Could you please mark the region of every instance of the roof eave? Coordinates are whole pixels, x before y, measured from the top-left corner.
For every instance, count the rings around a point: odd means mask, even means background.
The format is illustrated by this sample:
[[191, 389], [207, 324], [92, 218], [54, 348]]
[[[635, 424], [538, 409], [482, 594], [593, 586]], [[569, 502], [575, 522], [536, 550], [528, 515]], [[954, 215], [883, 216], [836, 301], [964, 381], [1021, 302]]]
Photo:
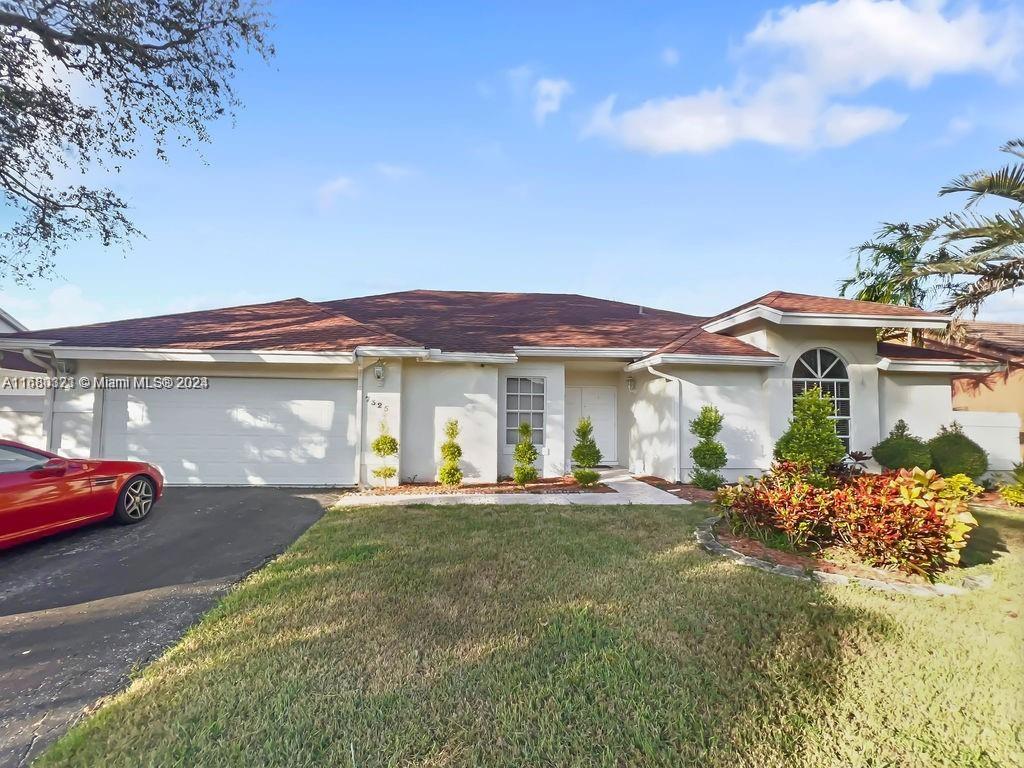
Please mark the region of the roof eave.
[[916, 329], [945, 329], [951, 321], [949, 317], [934, 315], [925, 315], [918, 317], [910, 317], [903, 315], [874, 315], [839, 313], [818, 313], [786, 312], [762, 305], [757, 305], [715, 320], [701, 326], [703, 330], [713, 333], [718, 333], [752, 321], [761, 320], [779, 325], [821, 326], [868, 328], [888, 327]]
[[231, 350], [215, 349], [88, 347], [64, 346], [50, 346], [46, 350], [58, 359], [172, 362], [213, 362], [315, 364], [353, 364], [356, 359], [355, 352], [276, 349]]
[[774, 367], [782, 364], [782, 360], [775, 356], [733, 355], [670, 354], [657, 354], [631, 363], [624, 368], [628, 372], [643, 370], [654, 365], [702, 365], [756, 367]]
[[562, 346], [514, 346], [514, 352], [521, 357], [557, 357], [580, 358], [614, 358], [631, 360], [648, 355], [656, 351], [655, 347], [644, 348], [622, 347], [590, 347]]
[[1004, 371], [1007, 366], [995, 363], [965, 361], [921, 360], [904, 360], [882, 357], [876, 366], [879, 370], [892, 373], [904, 372], [927, 373], [960, 374], [984, 374]]

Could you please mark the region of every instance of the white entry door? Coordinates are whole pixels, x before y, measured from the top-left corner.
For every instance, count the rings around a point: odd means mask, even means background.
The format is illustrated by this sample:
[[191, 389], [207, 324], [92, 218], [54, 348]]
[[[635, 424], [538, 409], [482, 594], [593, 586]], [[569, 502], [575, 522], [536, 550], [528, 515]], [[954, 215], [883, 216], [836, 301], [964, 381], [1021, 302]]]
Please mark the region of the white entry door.
[[161, 466], [170, 484], [335, 486], [355, 483], [355, 381], [347, 380], [285, 379], [210, 377], [208, 389], [194, 390], [110, 389], [103, 393], [102, 418], [102, 458], [146, 460]]
[[617, 462], [617, 431], [616, 427], [617, 395], [616, 388], [608, 386], [588, 386], [584, 387], [566, 387], [567, 445], [570, 451], [575, 444], [573, 433], [579, 421], [586, 416], [590, 418], [594, 428], [594, 437], [602, 456], [602, 464], [613, 464]]

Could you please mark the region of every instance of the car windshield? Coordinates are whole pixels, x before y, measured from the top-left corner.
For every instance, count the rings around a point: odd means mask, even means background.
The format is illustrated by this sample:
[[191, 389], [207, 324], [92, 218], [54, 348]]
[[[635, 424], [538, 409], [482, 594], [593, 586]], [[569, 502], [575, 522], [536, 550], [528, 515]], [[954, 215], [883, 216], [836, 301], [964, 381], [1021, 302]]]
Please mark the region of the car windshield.
[[30, 450], [8, 446], [0, 446], [0, 474], [24, 471], [45, 464], [48, 457]]

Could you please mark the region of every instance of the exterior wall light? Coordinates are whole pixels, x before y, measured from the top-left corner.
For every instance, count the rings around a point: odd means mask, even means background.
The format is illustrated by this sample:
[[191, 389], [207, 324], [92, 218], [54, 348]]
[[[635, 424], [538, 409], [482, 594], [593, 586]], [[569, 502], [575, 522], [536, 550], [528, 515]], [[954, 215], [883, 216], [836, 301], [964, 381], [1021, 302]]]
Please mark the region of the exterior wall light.
[[636, 389], [636, 380], [631, 376], [625, 378], [625, 384], [627, 391], [631, 393], [635, 393]]
[[385, 378], [385, 366], [383, 362], [377, 362], [373, 368], [373, 374], [376, 381], [378, 382], [378, 386], [383, 386]]

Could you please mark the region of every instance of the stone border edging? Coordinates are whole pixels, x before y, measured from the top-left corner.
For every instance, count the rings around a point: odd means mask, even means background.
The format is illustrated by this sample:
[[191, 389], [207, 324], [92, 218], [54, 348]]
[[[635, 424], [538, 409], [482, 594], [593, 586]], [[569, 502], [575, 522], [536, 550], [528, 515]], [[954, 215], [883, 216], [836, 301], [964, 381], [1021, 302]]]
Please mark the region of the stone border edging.
[[698, 544], [711, 554], [728, 558], [737, 564], [795, 579], [838, 585], [858, 584], [865, 587], [882, 591], [925, 597], [946, 597], [966, 594], [970, 591], [990, 587], [992, 580], [966, 577], [962, 586], [938, 583], [925, 585], [896, 583], [817, 570], [808, 573], [802, 568], [777, 564], [746, 555], [722, 544], [714, 535], [713, 528], [724, 517], [715, 516], [704, 519], [696, 528], [694, 535]]

